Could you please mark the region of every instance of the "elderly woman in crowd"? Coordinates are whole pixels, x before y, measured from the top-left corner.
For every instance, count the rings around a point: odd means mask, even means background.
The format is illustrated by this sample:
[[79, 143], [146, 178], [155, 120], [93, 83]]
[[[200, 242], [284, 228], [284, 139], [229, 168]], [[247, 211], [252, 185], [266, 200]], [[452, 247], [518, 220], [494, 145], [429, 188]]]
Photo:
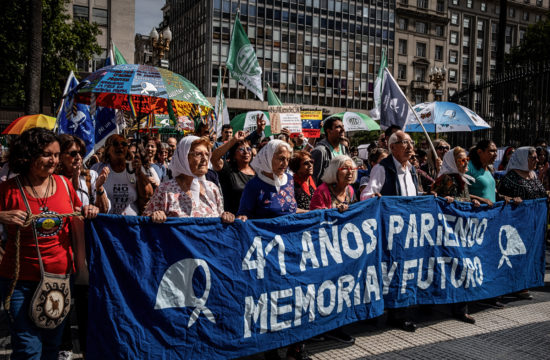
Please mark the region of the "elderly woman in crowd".
[[[131, 215], [135, 216], [140, 215], [153, 193], [153, 179], [148, 175], [142, 164], [141, 156], [135, 156], [131, 161], [132, 157], [128, 152], [128, 142], [122, 135], [114, 134], [107, 139], [103, 166], [98, 170], [101, 174], [96, 181], [97, 196], [102, 196], [105, 191], [111, 204], [110, 214]], [[127, 160], [131, 160], [128, 164]]]
[[280, 140], [272, 140], [265, 145], [258, 153], [251, 163], [257, 175], [247, 183], [244, 189], [241, 199], [237, 217], [244, 221], [249, 218], [271, 218], [303, 211], [297, 211], [297, 206], [294, 194], [294, 184], [293, 177], [286, 172], [287, 167], [291, 157], [292, 149], [290, 145], [284, 141]]
[[[499, 183], [498, 190], [501, 195], [513, 198], [515, 203], [524, 200], [549, 197], [546, 190], [534, 171], [536, 169], [538, 160], [536, 149], [528, 146], [518, 148], [511, 157], [506, 169], [506, 173]], [[532, 299], [532, 295], [526, 290], [518, 292], [514, 294], [521, 299]]]
[[314, 193], [317, 188], [312, 176], [313, 172], [313, 160], [311, 157], [310, 153], [304, 150], [295, 152], [289, 163], [289, 169], [293, 172], [295, 197], [299, 209], [309, 210], [311, 199]]
[[234, 222], [234, 214], [224, 211], [223, 198], [218, 187], [213, 183], [205, 179], [205, 174], [207, 173], [210, 156], [211, 142], [207, 137], [186, 136], [178, 144], [169, 167], [174, 178], [163, 182], [156, 190], [144, 212], [143, 216], [150, 216], [154, 222], [161, 223], [165, 221], [167, 217], [221, 217], [222, 221], [230, 223]]
[[427, 161], [421, 168], [429, 177], [423, 177], [420, 179], [422, 187], [425, 192], [429, 192], [433, 183], [428, 180], [431, 179], [436, 179], [440, 170], [443, 158], [446, 152], [450, 150], [450, 145], [446, 141], [441, 139], [438, 139], [433, 141], [434, 148], [436, 149], [437, 157], [435, 157], [433, 151], [430, 150], [428, 153]]
[[[213, 150], [211, 162], [213, 167], [218, 173], [220, 183], [224, 198], [224, 206], [226, 210], [234, 214], [238, 212], [241, 196], [246, 185], [254, 176], [255, 172], [250, 165], [252, 158], [252, 150], [249, 142], [245, 138], [245, 132], [239, 131], [224, 144]], [[222, 160], [225, 154], [228, 154], [227, 161]]]
[[[431, 190], [439, 195], [437, 196], [445, 197], [449, 203], [455, 200], [463, 202], [471, 202], [475, 207], [480, 206], [480, 202], [477, 197], [469, 194], [468, 187], [474, 180], [471, 176], [466, 175], [468, 168], [468, 163], [469, 159], [464, 149], [460, 147], [455, 147], [445, 154], [443, 158], [443, 163], [439, 175]], [[452, 309], [454, 317], [467, 323], [474, 324], [475, 320], [472, 316], [468, 314], [468, 303], [457, 303], [452, 305]]]
[[310, 210], [321, 209], [328, 209], [335, 208], [342, 212], [348, 209], [349, 205], [354, 201], [354, 191], [351, 185], [355, 182], [357, 175], [357, 169], [352, 159], [346, 155], [340, 155], [331, 159], [328, 166], [323, 175], [322, 179], [323, 183], [318, 188], [315, 192], [311, 201], [310, 206]]
[[[54, 174], [59, 162], [60, 150], [59, 142], [53, 132], [39, 127], [24, 131], [11, 145], [9, 155], [9, 167], [20, 175], [4, 182], [0, 186], [0, 222], [6, 226], [8, 242], [0, 266], [0, 299], [9, 303], [9, 329], [11, 337], [12, 351], [11, 358], [56, 359], [65, 321], [53, 329], [38, 328], [28, 314], [33, 296], [41, 278], [40, 262], [45, 272], [62, 275], [71, 274], [73, 267], [71, 242], [78, 246], [84, 242], [83, 222], [77, 218], [61, 217], [39, 218], [33, 221], [31, 227], [23, 227], [28, 213], [37, 215], [46, 214], [67, 214], [80, 210], [82, 204], [69, 180]], [[83, 213], [85, 217], [90, 218], [97, 216], [97, 207], [85, 206]], [[20, 229], [20, 244], [16, 244], [16, 231]], [[12, 300], [5, 301], [10, 295]], [[42, 257], [39, 261], [38, 251]], [[18, 260], [15, 256], [19, 252]]]

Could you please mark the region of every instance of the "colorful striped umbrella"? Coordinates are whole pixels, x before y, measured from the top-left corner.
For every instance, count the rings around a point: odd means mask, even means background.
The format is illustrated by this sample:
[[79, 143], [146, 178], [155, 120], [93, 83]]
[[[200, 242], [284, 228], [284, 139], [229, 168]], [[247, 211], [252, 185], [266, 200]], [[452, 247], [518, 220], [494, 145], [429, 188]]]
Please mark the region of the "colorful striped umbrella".
[[147, 65], [129, 64], [121, 64], [102, 68], [93, 73], [83, 80], [76, 96], [76, 101], [82, 103], [89, 104], [95, 101], [95, 105], [124, 110], [137, 114], [170, 114], [169, 106], [171, 105], [175, 116], [187, 116], [198, 111], [204, 116], [212, 110], [212, 106], [206, 98], [195, 85], [182, 76], [165, 69]]
[[51, 130], [55, 127], [56, 119], [57, 118], [41, 114], [36, 114], [34, 115], [28, 115], [18, 118], [11, 123], [2, 133], [4, 135], [9, 134], [14, 135], [18, 135], [27, 130], [34, 127], [42, 127]]

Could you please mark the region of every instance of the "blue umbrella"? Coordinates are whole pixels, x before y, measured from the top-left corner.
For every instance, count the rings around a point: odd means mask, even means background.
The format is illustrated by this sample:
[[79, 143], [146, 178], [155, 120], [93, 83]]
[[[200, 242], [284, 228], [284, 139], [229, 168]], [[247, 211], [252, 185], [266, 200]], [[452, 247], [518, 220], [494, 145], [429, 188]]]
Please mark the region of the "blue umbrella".
[[[437, 133], [444, 132], [457, 132], [472, 131], [491, 128], [481, 117], [471, 110], [461, 105], [450, 102], [430, 102], [415, 105], [413, 108], [424, 125], [427, 132]], [[410, 114], [405, 128], [407, 132], [421, 132], [423, 131], [414, 114]]]

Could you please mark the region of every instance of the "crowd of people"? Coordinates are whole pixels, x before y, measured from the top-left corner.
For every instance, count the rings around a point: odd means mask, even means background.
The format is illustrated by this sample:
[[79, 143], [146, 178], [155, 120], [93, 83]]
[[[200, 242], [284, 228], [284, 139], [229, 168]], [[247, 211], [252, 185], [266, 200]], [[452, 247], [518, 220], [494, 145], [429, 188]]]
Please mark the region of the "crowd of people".
[[[10, 298], [9, 327], [14, 358], [30, 358], [57, 359], [60, 345], [70, 343], [70, 332], [63, 331], [63, 325], [50, 330], [37, 327], [27, 315], [30, 302], [41, 278], [42, 268], [49, 273], [64, 275], [74, 273], [74, 294], [82, 351], [86, 349], [88, 275], [84, 250], [84, 232], [81, 217], [61, 217], [82, 209], [83, 218], [92, 218], [99, 213], [150, 216], [153, 222], [162, 223], [169, 217], [219, 217], [224, 223], [271, 218], [320, 209], [335, 209], [344, 213], [352, 203], [380, 196], [440, 196], [449, 201], [471, 202], [473, 206], [491, 205], [498, 200], [518, 204], [523, 200], [547, 197], [550, 189], [550, 171], [545, 143], [517, 148], [508, 147], [498, 168], [493, 167], [497, 154], [496, 143], [485, 139], [470, 149], [452, 145], [444, 140], [434, 140], [435, 152], [415, 144], [409, 135], [396, 126], [389, 127], [368, 149], [368, 157], [362, 159], [346, 138], [342, 121], [331, 117], [323, 123], [324, 138], [316, 142], [303, 136], [293, 137], [286, 130], [276, 138], [265, 137], [265, 120], [259, 120], [255, 131], [249, 134], [223, 126], [221, 138], [213, 139], [205, 126], [199, 126], [195, 134], [178, 139], [171, 137], [164, 142], [148, 136], [137, 141], [115, 133], [84, 165], [86, 148], [82, 140], [72, 135], [58, 135], [41, 128], [31, 128], [12, 141], [0, 175], [0, 222], [3, 226], [0, 247], [0, 299]], [[393, 326], [412, 333], [416, 328], [410, 308], [388, 310], [388, 321]], [[466, 303], [452, 304], [452, 313], [459, 320], [475, 324]], [[332, 339], [349, 344], [355, 342], [353, 337], [339, 329], [318, 336], [317, 340]], [[287, 351], [287, 359], [304, 359], [304, 343], [290, 345]], [[527, 289], [516, 294], [521, 299], [532, 298]], [[39, 217], [45, 214], [61, 214], [60, 217]], [[34, 215], [32, 226], [27, 227], [30, 214]], [[500, 307], [499, 299], [492, 299], [492, 305]], [[278, 357], [277, 353], [267, 352], [266, 357]], [[20, 243], [14, 240], [20, 230]]]

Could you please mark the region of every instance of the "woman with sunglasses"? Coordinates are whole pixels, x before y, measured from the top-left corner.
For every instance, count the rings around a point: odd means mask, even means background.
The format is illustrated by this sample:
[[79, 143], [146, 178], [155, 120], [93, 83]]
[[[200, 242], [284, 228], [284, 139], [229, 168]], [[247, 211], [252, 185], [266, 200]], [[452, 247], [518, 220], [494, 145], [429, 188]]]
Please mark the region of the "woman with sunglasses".
[[[96, 205], [101, 213], [108, 213], [110, 208], [110, 202], [105, 192], [98, 196], [98, 192], [96, 186], [96, 182], [99, 176], [97, 172], [93, 170], [88, 170], [83, 167], [83, 159], [85, 155], [85, 144], [83, 140], [75, 136], [67, 134], [62, 134], [58, 136], [61, 151], [59, 165], [55, 173], [65, 176], [70, 180], [80, 199], [83, 205]], [[106, 177], [107, 168], [102, 168], [102, 177]]]
[[[234, 214], [238, 211], [242, 193], [246, 185], [254, 176], [255, 172], [250, 165], [253, 157], [250, 143], [245, 138], [245, 133], [242, 131], [238, 131], [227, 142], [215, 149], [212, 153], [211, 163], [218, 174], [220, 183], [224, 198], [224, 208], [228, 211]], [[227, 154], [227, 161], [222, 160], [225, 154]]]
[[[467, 175], [469, 159], [464, 148], [456, 147], [444, 154], [443, 161], [439, 175], [431, 189], [439, 195], [437, 196], [445, 197], [449, 203], [455, 200], [463, 202], [471, 202], [476, 207], [480, 206], [479, 198], [469, 193], [468, 186], [475, 181], [473, 177]], [[452, 307], [453, 316], [458, 319], [467, 323], [474, 324], [475, 320], [472, 316], [468, 314], [468, 303], [454, 303]]]
[[293, 172], [295, 197], [299, 209], [309, 210], [311, 200], [317, 188], [314, 180], [312, 176], [313, 174], [313, 160], [311, 157], [310, 153], [304, 150], [295, 152], [289, 163], [289, 169]]
[[100, 175], [96, 181], [97, 196], [102, 196], [105, 191], [111, 204], [109, 213], [114, 214], [135, 216], [140, 215], [153, 193], [153, 187], [152, 180], [142, 165], [142, 161], [139, 155], [134, 157], [128, 152], [129, 144], [123, 136], [117, 134], [113, 134], [107, 139], [105, 149], [104, 162], [100, 168]]
[[[431, 150], [428, 152], [427, 161], [421, 168], [431, 179], [436, 179], [440, 170], [444, 155], [450, 150], [450, 146], [445, 140], [437, 139], [433, 141], [434, 148], [436, 148], [437, 158]], [[433, 183], [430, 183], [429, 179], [425, 177], [421, 179], [420, 178], [423, 190], [428, 193], [431, 189]]]

